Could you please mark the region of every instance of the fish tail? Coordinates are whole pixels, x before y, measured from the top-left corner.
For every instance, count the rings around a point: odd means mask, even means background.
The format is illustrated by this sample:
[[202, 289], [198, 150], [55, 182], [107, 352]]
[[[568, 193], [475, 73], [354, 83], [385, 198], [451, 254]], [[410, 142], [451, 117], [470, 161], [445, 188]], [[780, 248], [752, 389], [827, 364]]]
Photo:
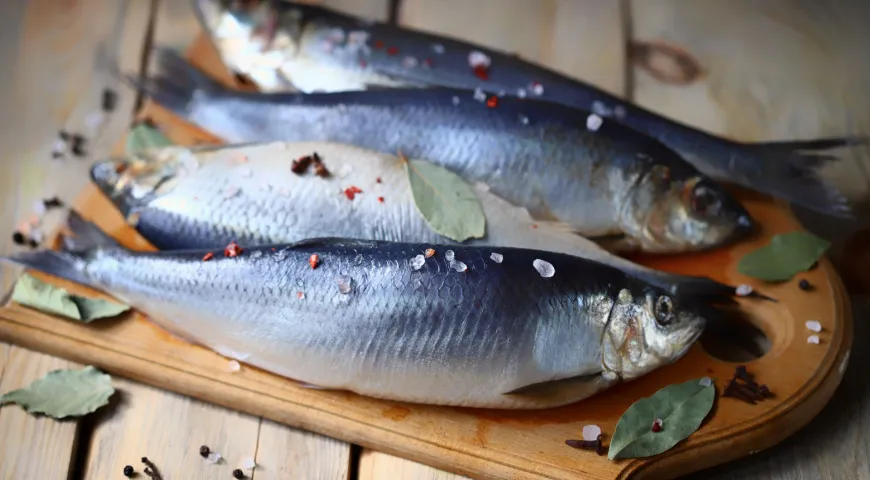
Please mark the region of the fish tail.
[[125, 80], [134, 88], [174, 113], [184, 116], [191, 110], [195, 102], [199, 102], [211, 97], [217, 96], [228, 89], [192, 65], [177, 52], [171, 49], [163, 47], [154, 47], [154, 54], [156, 60], [156, 72], [148, 78], [137, 78], [130, 75], [125, 76]]
[[87, 266], [95, 251], [101, 248], [121, 248], [114, 240], [103, 232], [94, 224], [84, 219], [74, 210], [69, 210], [67, 223], [74, 236], [62, 236], [63, 247], [60, 251], [47, 249], [24, 252], [19, 252], [6, 256], [0, 256], [0, 261], [11, 264], [18, 265], [90, 287], [98, 287], [87, 273]]
[[750, 158], [756, 158], [775, 170], [768, 175], [774, 187], [786, 198], [792, 202], [818, 212], [838, 217], [852, 218], [852, 206], [837, 186], [822, 177], [821, 170], [828, 165], [840, 161], [841, 157], [821, 151], [844, 147], [865, 145], [869, 142], [867, 137], [832, 137], [809, 140], [763, 142], [743, 144], [742, 148]]

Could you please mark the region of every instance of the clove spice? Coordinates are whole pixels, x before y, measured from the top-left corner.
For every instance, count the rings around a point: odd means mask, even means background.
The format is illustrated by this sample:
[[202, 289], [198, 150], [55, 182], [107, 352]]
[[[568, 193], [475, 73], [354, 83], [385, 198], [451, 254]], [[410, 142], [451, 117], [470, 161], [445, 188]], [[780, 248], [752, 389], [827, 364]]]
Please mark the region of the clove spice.
[[126, 465], [123, 470], [123, 472], [124, 476], [129, 478], [133, 476], [135, 472], [133, 467], [130, 465]]
[[199, 454], [204, 458], [207, 458], [210, 452], [210, 448], [206, 445], [202, 445], [199, 450]]
[[753, 379], [751, 374], [747, 370], [745, 366], [741, 365], [735, 369], [735, 373], [723, 392], [723, 397], [737, 398], [753, 405], [757, 402], [773, 396], [773, 394], [766, 385], [760, 385]]
[[312, 154], [313, 163], [314, 161], [315, 174], [323, 178], [327, 178], [331, 175], [329, 171], [323, 163], [319, 156], [316, 152]]
[[605, 451], [602, 441], [602, 434], [599, 434], [595, 440], [566, 440], [565, 444], [573, 448], [581, 449], [586, 450], [593, 450], [599, 455], [603, 455], [607, 452]]
[[152, 462], [146, 457], [142, 457], [141, 460], [146, 466], [144, 470], [145, 475], [154, 480], [163, 480], [163, 478], [153, 462]]

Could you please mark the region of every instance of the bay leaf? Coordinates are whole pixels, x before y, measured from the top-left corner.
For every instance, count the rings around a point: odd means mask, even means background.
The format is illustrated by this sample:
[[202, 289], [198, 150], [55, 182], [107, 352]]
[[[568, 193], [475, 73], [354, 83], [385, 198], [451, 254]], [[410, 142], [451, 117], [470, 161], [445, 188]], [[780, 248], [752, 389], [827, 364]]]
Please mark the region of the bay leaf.
[[74, 295], [62, 288], [48, 284], [28, 274], [23, 274], [21, 278], [17, 281], [12, 294], [12, 300], [24, 306], [52, 314], [88, 323], [97, 319], [114, 317], [130, 309], [130, 307], [125, 305], [100, 299], [90, 298]]
[[[659, 390], [649, 397], [643, 398], [631, 405], [618, 422], [608, 449], [609, 460], [647, 457], [665, 452], [696, 431], [713, 406], [715, 398], [715, 384], [706, 385], [698, 378], [683, 383], [670, 385]], [[662, 429], [658, 432], [652, 432], [652, 425], [656, 419], [662, 419]]]
[[414, 159], [410, 160], [403, 158], [416, 207], [431, 228], [437, 233], [460, 243], [470, 238], [480, 238], [484, 236], [486, 221], [480, 201], [469, 184], [456, 174], [444, 168], [426, 161]]
[[128, 155], [140, 153], [152, 149], [174, 145], [172, 141], [158, 129], [151, 126], [147, 122], [142, 122], [132, 127], [128, 133], [125, 143], [125, 150]]
[[770, 282], [780, 282], [789, 280], [796, 274], [810, 269], [828, 249], [831, 245], [829, 241], [804, 231], [794, 231], [788, 233], [776, 235], [771, 240], [769, 244], [759, 248], [745, 255], [738, 264], [737, 268], [740, 273], [747, 276]]
[[30, 413], [42, 413], [57, 419], [82, 416], [93, 412], [107, 404], [115, 391], [111, 383], [111, 377], [91, 366], [87, 366], [81, 370], [64, 369], [51, 371], [25, 388], [14, 390], [0, 396], [0, 406], [9, 403], [16, 403]]

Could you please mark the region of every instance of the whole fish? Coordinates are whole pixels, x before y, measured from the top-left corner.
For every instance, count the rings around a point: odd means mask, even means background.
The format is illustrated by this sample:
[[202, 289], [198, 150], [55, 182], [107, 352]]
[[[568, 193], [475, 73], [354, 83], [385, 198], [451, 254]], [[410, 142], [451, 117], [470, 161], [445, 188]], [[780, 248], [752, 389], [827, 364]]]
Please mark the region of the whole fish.
[[328, 8], [287, 1], [270, 1], [229, 4], [218, 0], [194, 0], [194, 7], [201, 24], [214, 41], [226, 65], [234, 71], [248, 75], [263, 91], [327, 92], [391, 88], [423, 88], [442, 86], [485, 91], [514, 96], [539, 98], [595, 112], [656, 138], [678, 152], [703, 173], [718, 181], [735, 183], [833, 216], [851, 216], [851, 207], [838, 188], [820, 176], [819, 169], [839, 158], [819, 151], [850, 145], [866, 143], [866, 138], [846, 137], [793, 141], [746, 143], [729, 140], [665, 117], [579, 80], [510, 54], [453, 38], [354, 17]]
[[[719, 312], [702, 303], [672, 296], [611, 266], [569, 255], [528, 249], [471, 247], [332, 239], [314, 239], [287, 245], [264, 246], [206, 259], [207, 251], [134, 252], [119, 247], [93, 225], [73, 213], [68, 223], [75, 236], [63, 239], [67, 249], [18, 253], [3, 259], [101, 290], [142, 312], [160, 326], [226, 356], [313, 387], [351, 391], [363, 395], [399, 401], [473, 407], [536, 409], [565, 405], [588, 397], [621, 381], [630, 381], [682, 357], [701, 333], [708, 317]], [[416, 264], [417, 256], [429, 247], [443, 253]]]
[[158, 49], [159, 69], [155, 77], [142, 81], [129, 79], [171, 111], [232, 143], [283, 141], [327, 141], [350, 144], [385, 153], [427, 160], [450, 170], [471, 183], [483, 182], [507, 202], [527, 209], [534, 218], [564, 222], [586, 237], [618, 237], [614, 249], [666, 253], [708, 249], [742, 239], [755, 229], [751, 216], [731, 195], [659, 142], [615, 122], [562, 105], [511, 98], [476, 98], [469, 91], [444, 88], [318, 94], [267, 94], [236, 92], [222, 87], [169, 49]]
[[[93, 181], [121, 212], [150, 243], [160, 250], [222, 249], [232, 241], [243, 246], [298, 242], [307, 238], [334, 237], [413, 243], [460, 244], [434, 231], [417, 209], [403, 159], [345, 144], [321, 142], [272, 142], [245, 145], [181, 147], [173, 146], [98, 162], [90, 169]], [[673, 294], [716, 295], [734, 294], [734, 288], [704, 277], [689, 277], [648, 268], [606, 251], [601, 246], [552, 222], [535, 221], [524, 208], [517, 207], [488, 191], [487, 185], [473, 185], [485, 218], [485, 235], [461, 242], [467, 246], [514, 247], [557, 252], [603, 262], [637, 276]], [[294, 161], [316, 155], [331, 174], [327, 177], [290, 171]]]

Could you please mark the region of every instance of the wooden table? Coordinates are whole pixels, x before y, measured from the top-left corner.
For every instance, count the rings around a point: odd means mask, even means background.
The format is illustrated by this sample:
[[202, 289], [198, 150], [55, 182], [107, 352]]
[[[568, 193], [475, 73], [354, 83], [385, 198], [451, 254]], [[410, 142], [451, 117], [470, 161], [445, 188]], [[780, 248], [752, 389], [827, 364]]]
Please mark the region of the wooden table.
[[[746, 140], [870, 133], [870, 63], [866, 59], [870, 34], [864, 26], [870, 7], [827, 1], [756, 1], [626, 0], [403, 0], [398, 7], [399, 23], [464, 37], [534, 59], [685, 122]], [[13, 250], [10, 231], [31, 212], [34, 200], [57, 195], [68, 201], [86, 184], [88, 163], [108, 153], [128, 124], [138, 98], [114, 79], [107, 66], [116, 63], [124, 72], [146, 71], [149, 43], [184, 47], [200, 32], [186, 0], [24, 0], [0, 4], [0, 58], [6, 74], [0, 93], [0, 142], [6, 156], [0, 164], [0, 250]], [[31, 417], [15, 406], [0, 408], [0, 479], [122, 478], [123, 465], [131, 464], [141, 471], [140, 456], [154, 458], [166, 478], [229, 478], [230, 469], [204, 466], [196, 452], [204, 442], [233, 462], [250, 455], [259, 463], [254, 478], [379, 479], [447, 479], [460, 477], [407, 461], [193, 400], [116, 377], [117, 397], [111, 406], [78, 422]], [[692, 478], [747, 478], [870, 479], [870, 444], [863, 435], [870, 421], [870, 389], [863, 377], [870, 362], [870, 351], [855, 347], [845, 380], [829, 406], [807, 428], [775, 448]], [[631, 59], [629, 45], [653, 40], [670, 42], [687, 50], [701, 63], [704, 75], [687, 85], [667, 84]], [[0, 393], [23, 386], [53, 369], [77, 367], [70, 362], [0, 343]], [[866, 149], [857, 152], [829, 173], [853, 199], [867, 199], [870, 188], [870, 156]], [[863, 221], [845, 223], [798, 211], [808, 228], [834, 241], [833, 260], [849, 234], [870, 224], [865, 214]], [[60, 128], [89, 134], [86, 158], [51, 159], [51, 150]], [[325, 0], [318, 2], [378, 20], [388, 18], [389, 0]], [[855, 295], [853, 300], [856, 347], [868, 342], [870, 299]], [[106, 85], [119, 91], [118, 107], [95, 132], [88, 132]], [[0, 299], [4, 298], [20, 270], [0, 269]], [[673, 64], [656, 60], [656, 68], [673, 68]]]

